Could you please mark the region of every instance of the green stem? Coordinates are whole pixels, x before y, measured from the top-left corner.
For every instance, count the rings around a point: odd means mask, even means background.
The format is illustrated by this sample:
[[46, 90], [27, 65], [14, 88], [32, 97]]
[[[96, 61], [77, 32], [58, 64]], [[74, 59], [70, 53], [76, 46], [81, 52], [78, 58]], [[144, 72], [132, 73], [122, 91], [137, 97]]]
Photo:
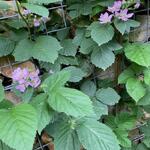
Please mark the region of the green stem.
[[22, 14], [20, 10], [19, 4], [17, 0], [15, 0], [18, 12], [21, 17], [25, 23], [26, 23], [29, 34], [31, 40], [32, 39], [31, 35], [30, 26], [28, 22], [26, 20]]

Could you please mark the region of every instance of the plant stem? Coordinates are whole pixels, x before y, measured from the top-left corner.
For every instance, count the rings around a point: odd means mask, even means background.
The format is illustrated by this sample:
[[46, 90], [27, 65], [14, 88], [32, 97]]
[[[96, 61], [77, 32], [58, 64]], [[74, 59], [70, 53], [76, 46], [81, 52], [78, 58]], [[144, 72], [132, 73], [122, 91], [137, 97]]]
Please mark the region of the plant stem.
[[18, 12], [21, 17], [25, 23], [26, 23], [29, 34], [30, 40], [32, 39], [31, 35], [30, 26], [28, 22], [26, 20], [22, 14], [20, 10], [18, 1], [16, 0], [15, 0]]

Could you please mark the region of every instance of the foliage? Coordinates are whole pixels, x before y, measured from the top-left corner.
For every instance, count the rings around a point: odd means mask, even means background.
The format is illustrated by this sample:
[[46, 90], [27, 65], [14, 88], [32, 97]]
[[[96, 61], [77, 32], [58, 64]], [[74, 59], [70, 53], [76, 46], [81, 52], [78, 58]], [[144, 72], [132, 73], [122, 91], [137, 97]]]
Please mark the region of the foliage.
[[[21, 62], [31, 60], [35, 63], [41, 72], [37, 72], [33, 69], [30, 70], [24, 69], [20, 72], [20, 68], [12, 72], [13, 89], [12, 90], [20, 99], [19, 103], [12, 103], [6, 99], [4, 88], [5, 82], [0, 83], [0, 145], [0, 149], [13, 150], [32, 150], [37, 131], [40, 135], [44, 129], [54, 139], [55, 150], [78, 150], [82, 147], [88, 150], [131, 150], [136, 148], [140, 150], [150, 148], [149, 123], [140, 130], [146, 135], [142, 143], [135, 147], [128, 137], [130, 130], [135, 127], [138, 120], [142, 120], [144, 113], [149, 113], [150, 99], [150, 61], [149, 57], [150, 53], [150, 43], [135, 42], [131, 43], [128, 37], [130, 30], [139, 26], [141, 24], [134, 20], [132, 12], [135, 8], [136, 1], [130, 0], [124, 2], [111, 0], [91, 0], [87, 1], [83, 0], [65, 0], [67, 7], [63, 15], [61, 9], [53, 9], [49, 11], [49, 7], [60, 6], [60, 0], [21, 0], [16, 2], [17, 10], [10, 4], [6, 1], [0, 1], [0, 17], [8, 13], [12, 14], [19, 13], [20, 17], [7, 19], [0, 22], [0, 56], [13, 56], [15, 60]], [[64, 14], [66, 15], [67, 28], [63, 30]], [[121, 64], [125, 68], [119, 76], [119, 73]], [[17, 90], [16, 82], [20, 86]], [[120, 57], [125, 59], [118, 61]], [[112, 69], [114, 73], [110, 74]], [[115, 76], [113, 79], [109, 76]], [[24, 89], [20, 90], [23, 85]], [[125, 87], [121, 85], [125, 83]]]

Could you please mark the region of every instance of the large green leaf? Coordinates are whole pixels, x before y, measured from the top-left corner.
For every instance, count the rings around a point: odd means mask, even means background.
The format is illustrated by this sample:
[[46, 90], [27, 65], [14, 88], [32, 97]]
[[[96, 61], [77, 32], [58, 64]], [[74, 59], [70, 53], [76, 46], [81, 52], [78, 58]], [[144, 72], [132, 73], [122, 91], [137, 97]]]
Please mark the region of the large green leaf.
[[0, 140], [0, 150], [15, 150], [9, 147], [4, 143]]
[[83, 93], [75, 89], [66, 88], [62, 87], [58, 88], [55, 88], [55, 90], [51, 91], [49, 94], [48, 102], [51, 107], [55, 110], [59, 112], [63, 112], [69, 115], [77, 117], [82, 116], [87, 116], [93, 114], [93, 109], [92, 102], [87, 95], [83, 94]]
[[59, 43], [54, 37], [48, 36], [41, 36], [37, 38], [35, 42], [31, 41], [27, 39], [21, 40], [17, 46], [16, 47], [14, 53], [15, 59], [18, 61], [22, 61], [27, 60], [32, 57], [33, 57], [39, 60], [52, 63], [56, 60], [58, 56], [58, 52], [61, 48], [60, 44]]
[[104, 70], [106, 69], [113, 64], [115, 60], [115, 56], [113, 52], [109, 49], [110, 48], [105, 45], [103, 45], [99, 47], [95, 47], [95, 48], [92, 53], [91, 56], [91, 61], [95, 66], [103, 69]]
[[0, 37], [0, 57], [3, 56], [5, 56], [9, 54], [14, 50], [15, 46], [15, 42], [14, 42], [8, 38], [2, 37]]
[[47, 99], [47, 95], [45, 93], [41, 93], [43, 94], [40, 94], [33, 99], [32, 102], [33, 108], [34, 106], [37, 111], [38, 117], [38, 132], [41, 133], [41, 132], [46, 126], [47, 125], [51, 122], [49, 121], [52, 121], [54, 116], [54, 112], [48, 105], [46, 101]]
[[96, 98], [99, 100], [103, 103], [107, 105], [114, 105], [116, 102], [117, 104], [120, 99], [120, 97], [115, 90], [111, 88], [106, 88], [108, 89], [99, 89], [96, 93]]
[[149, 60], [150, 56], [150, 44], [148, 43], [132, 43], [134, 44], [130, 44], [126, 45], [125, 50], [125, 54], [127, 58], [136, 63], [142, 66], [148, 67], [149, 65], [150, 67], [150, 58]]
[[137, 102], [146, 94], [146, 90], [142, 84], [139, 80], [134, 78], [130, 78], [130, 80], [129, 78], [126, 84], [126, 88], [129, 95]]
[[109, 25], [103, 25], [98, 22], [94, 22], [90, 25], [89, 30], [91, 30], [91, 36], [92, 38], [99, 46], [110, 41], [110, 39], [111, 41], [114, 35], [114, 30], [112, 26], [108, 24]]
[[69, 56], [75, 56], [76, 55], [78, 46], [77, 47], [74, 43], [73, 44], [71, 39], [70, 39], [66, 39], [62, 41], [61, 44], [61, 45], [63, 48], [64, 49], [60, 50], [60, 54], [62, 55]]
[[0, 112], [0, 121], [1, 119], [0, 128], [0, 139], [5, 143], [11, 147], [17, 150], [31, 150], [34, 142], [35, 134], [36, 136], [37, 124], [37, 114], [35, 110], [31, 105], [27, 104], [20, 104], [11, 109], [1, 109]]
[[22, 7], [23, 6], [27, 9], [31, 11], [31, 12], [44, 17], [48, 17], [49, 16], [49, 12], [48, 9], [42, 6], [37, 5], [33, 4], [26, 3], [22, 3]]
[[91, 120], [85, 120], [87, 121], [82, 121], [82, 123], [78, 126], [77, 131], [79, 138], [80, 141], [87, 150], [120, 150], [119, 144], [117, 139], [115, 135], [110, 128], [103, 124], [98, 122], [99, 121]]

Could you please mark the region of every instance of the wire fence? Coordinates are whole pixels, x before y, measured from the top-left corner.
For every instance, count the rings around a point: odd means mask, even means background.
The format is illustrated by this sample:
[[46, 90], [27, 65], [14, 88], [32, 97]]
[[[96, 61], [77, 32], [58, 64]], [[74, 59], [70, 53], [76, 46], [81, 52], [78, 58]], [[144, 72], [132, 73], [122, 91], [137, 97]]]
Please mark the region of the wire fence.
[[[146, 5], [141, 8], [138, 10], [134, 11], [135, 16], [133, 17], [137, 20], [142, 21], [138, 18], [144, 18], [143, 23], [141, 26], [135, 29], [131, 30], [131, 34], [133, 35], [131, 40], [133, 41], [137, 41], [140, 39], [140, 41], [145, 42], [149, 42], [150, 34], [150, 0], [145, 0]], [[68, 28], [66, 19], [65, 10], [66, 5], [64, 5], [63, 1], [57, 3], [57, 6], [52, 7], [48, 8], [50, 12], [54, 10], [60, 9], [62, 14], [63, 27], [54, 29], [53, 30], [49, 30], [47, 25], [45, 22], [45, 34], [49, 34], [63, 30], [64, 30], [67, 28]], [[39, 146], [34, 147], [34, 149], [32, 150], [50, 150], [49, 145], [51, 144], [50, 142], [45, 144], [44, 145], [41, 139], [41, 137], [38, 132], [36, 137], [37, 141], [37, 145]], [[13, 62], [12, 64], [8, 58], [8, 62], [6, 65], [0, 66], [0, 70], [4, 68], [11, 67], [9, 68], [13, 69], [14, 65], [17, 65], [23, 62]], [[12, 18], [16, 18], [20, 19], [16, 9], [16, 13], [12, 15], [9, 15], [0, 17], [0, 20], [3, 20]], [[142, 133], [132, 138], [131, 141], [136, 142], [141, 140], [144, 138], [144, 134]], [[5, 87], [5, 91], [11, 90], [13, 87], [13, 85], [9, 85]], [[145, 125], [146, 124], [141, 124], [139, 125], [138, 125], [133, 129], [131, 130], [136, 130]], [[91, 79], [95, 79], [97, 78], [102, 77], [105, 75], [98, 75], [92, 74], [95, 76]], [[137, 37], [137, 33], [138, 33], [140, 32], [139, 36], [140, 35], [144, 34], [143, 39], [139, 38], [138, 40]], [[15, 0], [13, 0], [14, 5], [16, 8], [15, 4]], [[111, 71], [110, 75], [112, 73]]]

